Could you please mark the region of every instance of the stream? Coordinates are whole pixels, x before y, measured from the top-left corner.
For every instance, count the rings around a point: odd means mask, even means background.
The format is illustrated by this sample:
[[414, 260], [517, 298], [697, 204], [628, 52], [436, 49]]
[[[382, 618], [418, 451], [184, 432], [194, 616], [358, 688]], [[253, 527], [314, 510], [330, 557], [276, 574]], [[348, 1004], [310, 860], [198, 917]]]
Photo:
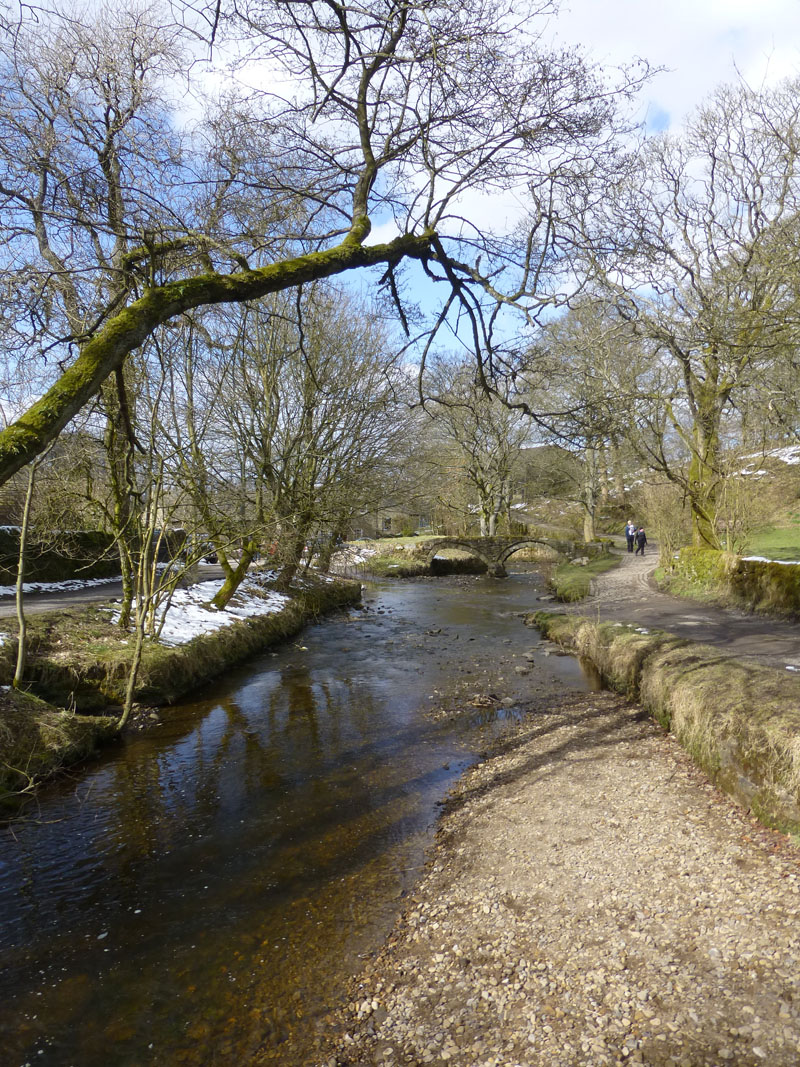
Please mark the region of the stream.
[[309, 1065], [351, 977], [384, 940], [422, 866], [435, 829], [437, 807], [455, 780], [530, 699], [589, 684], [572, 658], [545, 655], [537, 631], [524, 626], [519, 613], [535, 610], [542, 580], [520, 563], [507, 580], [460, 577], [377, 583], [366, 588], [362, 608], [320, 621], [283, 647], [252, 660], [188, 702], [167, 709], [159, 726], [130, 737], [46, 788], [22, 817], [0, 831], [0, 1043], [3, 1065], [268, 1064]]

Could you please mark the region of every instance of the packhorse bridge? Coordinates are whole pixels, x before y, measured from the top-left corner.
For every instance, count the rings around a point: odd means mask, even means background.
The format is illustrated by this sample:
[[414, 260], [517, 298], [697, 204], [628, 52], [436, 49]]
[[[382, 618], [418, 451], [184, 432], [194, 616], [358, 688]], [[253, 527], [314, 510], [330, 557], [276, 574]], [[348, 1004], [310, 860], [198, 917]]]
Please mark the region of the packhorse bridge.
[[505, 561], [515, 552], [526, 545], [544, 546], [569, 559], [577, 557], [593, 557], [603, 553], [603, 546], [599, 544], [540, 536], [519, 535], [511, 537], [447, 537], [435, 538], [420, 545], [416, 554], [429, 562], [440, 552], [446, 549], [461, 549], [474, 555], [486, 563], [489, 576], [494, 577], [506, 577]]

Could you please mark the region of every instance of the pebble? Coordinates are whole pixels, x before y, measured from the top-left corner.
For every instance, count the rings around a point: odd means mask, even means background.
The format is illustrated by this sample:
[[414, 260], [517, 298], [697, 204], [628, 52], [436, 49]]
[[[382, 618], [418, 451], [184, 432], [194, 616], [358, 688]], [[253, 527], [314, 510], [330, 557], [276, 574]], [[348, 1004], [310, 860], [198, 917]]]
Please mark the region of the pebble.
[[651, 1067], [719, 1067], [724, 1064], [794, 1067], [800, 1062], [800, 852], [783, 837], [765, 830], [710, 785], [685, 755], [639, 708], [610, 693], [576, 694], [534, 712], [510, 731], [497, 754], [466, 772], [443, 811], [433, 856], [382, 952], [354, 979], [337, 1038], [320, 1063], [338, 1067], [396, 1064], [462, 1067], [616, 1067], [633, 1063]]

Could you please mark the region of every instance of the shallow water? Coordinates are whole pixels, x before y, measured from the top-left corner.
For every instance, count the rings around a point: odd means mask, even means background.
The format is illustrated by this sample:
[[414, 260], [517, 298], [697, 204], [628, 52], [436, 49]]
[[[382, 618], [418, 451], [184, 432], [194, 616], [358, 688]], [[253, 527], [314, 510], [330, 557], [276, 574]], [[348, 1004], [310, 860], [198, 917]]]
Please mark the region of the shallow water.
[[365, 592], [365, 609], [322, 621], [280, 650], [252, 661], [196, 700], [170, 709], [162, 726], [127, 741], [42, 793], [38, 806], [0, 836], [0, 1045], [3, 1064], [143, 1064], [314, 1063], [314, 1047], [359, 960], [379, 946], [417, 875], [432, 837], [438, 802], [476, 754], [531, 694], [589, 685], [575, 660], [537, 654], [530, 675], [515, 672], [540, 639], [516, 614], [536, 607], [537, 576], [521, 573], [504, 580], [460, 578], [378, 584]]

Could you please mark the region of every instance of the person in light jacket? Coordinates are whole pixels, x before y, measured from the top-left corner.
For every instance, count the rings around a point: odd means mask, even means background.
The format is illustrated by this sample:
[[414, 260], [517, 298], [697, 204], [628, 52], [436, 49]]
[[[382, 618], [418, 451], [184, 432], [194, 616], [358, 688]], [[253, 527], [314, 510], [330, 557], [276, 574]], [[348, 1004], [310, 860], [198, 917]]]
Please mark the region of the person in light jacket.
[[627, 545], [627, 550], [629, 553], [634, 551], [634, 543], [636, 532], [636, 526], [630, 518], [625, 527], [625, 534]]

